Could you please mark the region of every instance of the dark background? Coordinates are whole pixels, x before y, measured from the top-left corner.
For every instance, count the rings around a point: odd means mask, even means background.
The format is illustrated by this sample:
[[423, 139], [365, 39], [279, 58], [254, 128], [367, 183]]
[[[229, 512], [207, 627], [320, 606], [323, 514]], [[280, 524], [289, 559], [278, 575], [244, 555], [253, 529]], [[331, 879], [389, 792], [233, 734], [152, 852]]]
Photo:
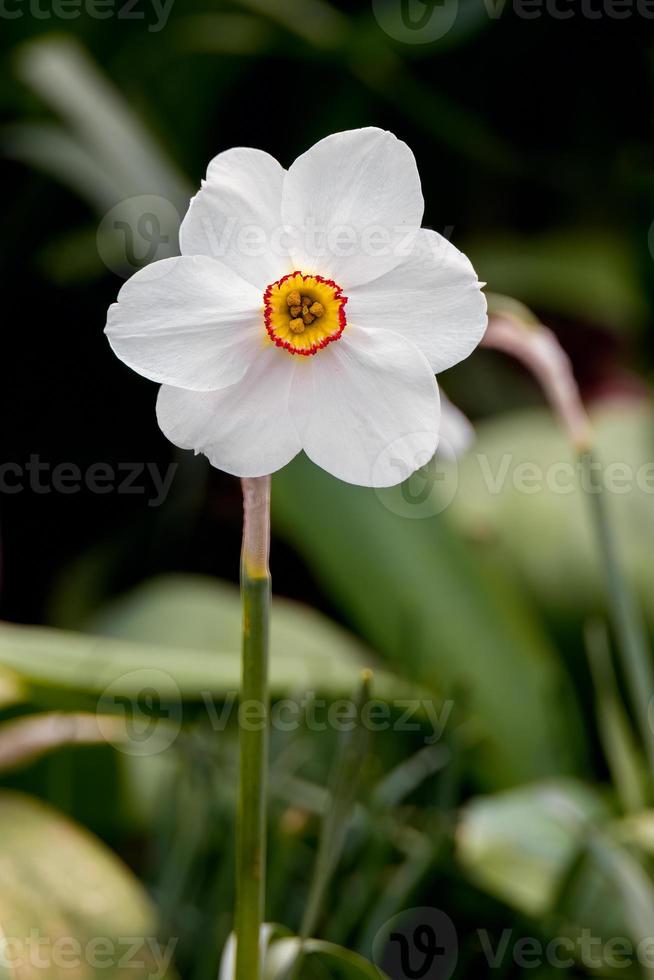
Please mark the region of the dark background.
[[[56, 31], [76, 36], [194, 187], [214, 154], [233, 145], [261, 146], [287, 165], [306, 147], [330, 131], [371, 124], [391, 129], [414, 149], [423, 181], [426, 223], [469, 250], [481, 279], [534, 305], [558, 329], [588, 397], [636, 389], [651, 371], [652, 341], [647, 321], [653, 294], [648, 235], [652, 218], [652, 23], [633, 10], [628, 19], [587, 19], [579, 3], [560, 6], [575, 15], [558, 21], [544, 9], [537, 19], [522, 19], [508, 4], [500, 18], [490, 18], [482, 3], [462, 2], [454, 30], [431, 44], [398, 44], [381, 31], [367, 4], [335, 4], [342, 36], [322, 49], [301, 35], [309, 26], [320, 41], [321, 7], [276, 1], [259, 17], [248, 4], [204, 4], [177, 0], [165, 29], [152, 33], [153, 13], [143, 4], [129, 12], [145, 20], [36, 19], [28, 13], [3, 24], [2, 110], [6, 123], [49, 119], [48, 107], [16, 77], [17, 46]], [[91, 254], [81, 274], [56, 262], [72, 248], [68, 235], [89, 227], [88, 252], [92, 252], [95, 216], [81, 197], [48, 176], [48, 147], [29, 166], [14, 161], [5, 166], [3, 218], [3, 457], [24, 464], [33, 452], [49, 463], [152, 461], [165, 467], [173, 452], [159, 432], [154, 417], [155, 388], [115, 360], [102, 335], [106, 311], [122, 281]], [[116, 589], [160, 569], [191, 569], [235, 577], [239, 495], [233, 480], [212, 473], [209, 492], [186, 533], [163, 542], [157, 518], [138, 495], [38, 494], [29, 488], [2, 498], [3, 558], [2, 615], [11, 620], [39, 622], [48, 618], [48, 597], [65, 567], [92, 545], [116, 548], [127, 537]], [[450, 385], [462, 406], [474, 419], [535, 395], [525, 385], [504, 386], [504, 367], [480, 354], [481, 368], [460, 367]], [[523, 283], [514, 265], [531, 247], [543, 259], [540, 284]], [[592, 297], [606, 274], [619, 301], [597, 321]], [[284, 557], [276, 563], [276, 588], [296, 594], [298, 576]], [[559, 303], [559, 262], [574, 281], [575, 262], [583, 272], [572, 296]], [[226, 53], [237, 26], [248, 54]], [[557, 258], [557, 235], [572, 241], [564, 259]], [[605, 253], [593, 274], [596, 234]], [[503, 245], [500, 257], [488, 256], [496, 239]], [[278, 23], [281, 18], [299, 27], [300, 35]], [[610, 263], [614, 251], [620, 256], [620, 269]]]
[[[156, 387], [117, 361], [103, 336], [107, 308], [133, 268], [119, 258], [108, 264], [95, 238], [102, 218], [125, 198], [151, 193], [170, 200], [181, 213], [215, 153], [240, 144], [265, 148], [285, 165], [327, 133], [370, 124], [390, 129], [416, 152], [426, 204], [424, 221], [466, 251], [490, 291], [521, 299], [554, 329], [570, 357], [606, 459], [652, 462], [654, 144], [652, 140], [654, 21], [634, 6], [620, 20], [599, 4], [558, 1], [565, 20], [544, 6], [537, 18], [508, 2], [496, 18], [483, 3], [460, 0], [452, 28], [432, 43], [408, 43], [383, 31], [370, 3], [318, 0], [175, 1], [166, 27], [152, 32], [152, 8], [140, 2], [125, 16], [63, 18], [7, 0], [2, 25], [3, 230], [1, 464], [79, 465], [177, 464], [172, 490], [161, 507], [150, 507], [151, 482], [139, 475], [141, 493], [107, 492], [39, 490], [26, 478], [14, 493], [9, 469], [0, 495], [2, 620], [159, 643], [166, 667], [182, 678], [187, 661], [171, 667], [169, 645], [201, 649], [208, 664], [214, 627], [179, 616], [170, 643], [158, 627], [171, 603], [170, 590], [137, 626], [114, 601], [162, 573], [180, 572], [237, 582], [242, 502], [238, 482], [168, 444], [155, 423]], [[460, 952], [457, 977], [498, 976], [481, 954], [477, 929], [548, 939], [589, 926], [607, 938], [625, 933], [638, 940], [654, 915], [651, 784], [623, 662], [612, 644], [607, 674], [591, 675], [583, 633], [589, 621], [608, 618], [602, 571], [581, 499], [484, 494], [470, 474], [475, 452], [538, 460], [572, 458], [532, 378], [499, 354], [480, 351], [438, 380], [477, 426], [477, 447], [461, 468], [453, 506], [415, 521], [400, 499], [344, 486], [300, 459], [273, 480], [273, 591], [319, 610], [354, 633], [375, 665], [456, 705], [426, 774], [412, 786], [422, 739], [388, 734], [375, 742], [360, 795], [368, 818], [349, 836], [319, 933], [371, 957], [371, 936], [391, 916], [413, 906], [442, 909], [457, 924]], [[157, 756], [141, 765], [111, 748], [65, 748], [1, 778], [47, 801], [105, 839], [136, 872], [158, 904], [163, 934], [182, 936], [176, 961], [182, 977], [213, 980], [231, 921], [235, 738], [212, 740], [195, 702], [162, 787]], [[275, 796], [271, 806], [269, 918], [299, 928], [320, 827], [309, 793], [326, 785], [336, 740], [302, 734], [297, 741], [273, 738], [273, 795], [288, 773], [304, 780], [296, 798]], [[612, 501], [621, 556], [651, 632], [654, 621], [652, 496], [635, 493]], [[24, 712], [94, 706], [93, 668], [64, 685], [51, 668], [71, 634], [43, 631], [42, 674], [25, 704], [10, 704], [1, 724]], [[130, 117], [137, 133], [154, 141], [128, 180], [116, 176], [135, 161], [134, 145], [107, 137], [106, 114]], [[578, 803], [586, 823], [552, 827], [543, 791], [549, 784]], [[373, 789], [392, 771], [410, 788], [390, 814], [375, 809]], [[510, 961], [501, 976], [559, 977], [561, 969], [530, 969]], [[0, 662], [17, 667], [12, 635], [0, 634]], [[467, 817], [488, 814], [477, 853]], [[635, 799], [623, 785], [635, 770]]]

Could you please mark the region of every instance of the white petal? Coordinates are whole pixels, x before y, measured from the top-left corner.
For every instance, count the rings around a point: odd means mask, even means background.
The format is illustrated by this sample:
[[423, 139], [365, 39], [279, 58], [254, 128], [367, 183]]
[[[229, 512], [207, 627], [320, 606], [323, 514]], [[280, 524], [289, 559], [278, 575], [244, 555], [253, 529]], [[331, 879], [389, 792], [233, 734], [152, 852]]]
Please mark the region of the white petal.
[[398, 484], [430, 460], [437, 446], [440, 410], [437, 384], [432, 371], [421, 352], [399, 335], [384, 331], [370, 331], [348, 327], [342, 337], [296, 367], [291, 398], [294, 414], [305, 452], [315, 463], [342, 480], [359, 485], [382, 487]]
[[152, 380], [195, 390], [215, 390], [232, 384], [243, 376], [259, 347], [264, 333], [261, 294], [220, 262], [204, 256], [161, 259], [138, 272], [121, 288], [117, 302], [109, 308], [106, 330], [109, 341], [116, 355], [134, 370]]
[[369, 281], [395, 266], [406, 252], [421, 222], [424, 206], [415, 158], [407, 145], [388, 132], [373, 127], [330, 135], [319, 142], [294, 162], [284, 180], [282, 210], [284, 221], [296, 231], [291, 253], [299, 270], [332, 278], [347, 291], [352, 285]]
[[432, 230], [420, 229], [411, 256], [377, 280], [348, 291], [347, 321], [371, 329], [392, 330], [405, 336], [424, 352], [435, 373], [445, 370], [468, 356], [480, 342], [487, 325], [486, 300], [475, 272], [468, 258], [443, 237]]
[[262, 151], [250, 148], [234, 148], [219, 154], [210, 163], [201, 189], [193, 199], [180, 228], [180, 250], [185, 255], [204, 254], [217, 258], [262, 291], [292, 269], [288, 253], [288, 242], [282, 228], [281, 207], [282, 188], [285, 171], [273, 157]]
[[162, 386], [157, 403], [157, 416], [160, 427], [170, 441], [182, 448], [205, 454], [212, 465], [226, 472], [243, 477], [251, 477], [269, 474], [284, 466], [301, 450], [300, 441], [288, 411], [294, 357], [270, 344], [258, 353], [250, 369], [243, 379], [229, 388], [214, 392], [196, 392]]
[[452, 403], [441, 389], [441, 411], [440, 434], [438, 453], [446, 459], [453, 460], [463, 457], [468, 451], [475, 439], [475, 431], [470, 421], [460, 409]]

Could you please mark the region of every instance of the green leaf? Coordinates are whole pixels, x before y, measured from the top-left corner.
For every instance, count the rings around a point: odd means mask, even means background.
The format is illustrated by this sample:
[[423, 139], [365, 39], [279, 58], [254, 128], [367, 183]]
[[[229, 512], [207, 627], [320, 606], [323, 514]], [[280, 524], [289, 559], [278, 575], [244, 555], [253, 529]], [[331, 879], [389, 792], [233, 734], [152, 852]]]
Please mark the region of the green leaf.
[[457, 833], [458, 856], [471, 877], [484, 888], [520, 910], [536, 917], [544, 914], [552, 908], [564, 873], [584, 839], [583, 827], [554, 815], [553, 808], [560, 805], [594, 818], [606, 818], [608, 814], [601, 802], [592, 790], [574, 781], [552, 781], [473, 800], [463, 809]]
[[2, 141], [5, 152], [10, 157], [31, 165], [63, 183], [88, 201], [101, 213], [121, 199], [122, 189], [93, 153], [75, 136], [69, 134], [58, 124], [20, 123], [2, 130]]
[[[308, 939], [303, 944], [303, 949], [307, 958], [314, 956], [323, 964], [339, 970], [337, 976], [346, 980], [389, 980], [378, 967], [374, 966], [358, 954], [332, 943], [316, 939]], [[300, 945], [300, 940], [294, 937], [282, 939], [270, 945], [267, 953], [264, 972], [264, 980], [283, 980], [290, 965], [295, 961]], [[326, 974], [330, 978], [334, 975], [330, 972]]]
[[[410, 487], [377, 492], [339, 482], [300, 457], [273, 478], [272, 504], [276, 530], [293, 543], [333, 601], [371, 646], [380, 651], [397, 672], [445, 697], [449, 697], [473, 719], [478, 777], [490, 786], [504, 785], [572, 769], [573, 746], [584, 738], [576, 732], [565, 690], [565, 677], [556, 656], [515, 592], [509, 589], [499, 570], [474, 557], [466, 544], [455, 537], [441, 514], [412, 520]], [[520, 690], [520, 697], [507, 697], [507, 690]], [[426, 479], [435, 479], [429, 470]]]
[[[644, 861], [624, 846], [635, 824], [614, 821], [601, 799], [591, 788], [572, 781], [553, 781], [475, 800], [465, 807], [457, 834], [458, 856], [475, 882], [524, 913], [537, 917], [545, 931], [560, 935], [560, 931], [578, 937], [583, 930], [605, 939], [626, 934], [637, 944], [649, 941], [654, 913], [654, 887]], [[574, 953], [580, 958], [581, 948], [575, 945]], [[642, 964], [648, 977], [653, 971]]]
[[[603, 909], [603, 903], [613, 900], [616, 914], [605, 926], [605, 930], [622, 919], [621, 925], [637, 945], [644, 943], [648, 948], [651, 944], [651, 925], [654, 920], [654, 888], [649, 872], [636, 856], [621, 845], [614, 835], [590, 830], [589, 839], [589, 849], [601, 873], [608, 883], [609, 889], [603, 888], [601, 877], [599, 887], [595, 893], [599, 906]], [[640, 962], [643, 976], [650, 978], [654, 977], [654, 967], [646, 958]]]
[[481, 278], [491, 284], [493, 291], [516, 297], [531, 307], [616, 328], [643, 325], [647, 316], [647, 302], [636, 274], [637, 264], [626, 239], [596, 228], [590, 235], [587, 231], [564, 230], [526, 239], [505, 236], [467, 241], [465, 248]]
[[172, 954], [174, 944], [165, 949], [157, 940], [157, 924], [153, 909], [143, 889], [123, 863], [99, 841], [49, 806], [21, 794], [2, 790], [0, 797], [0, 918], [6, 939], [12, 940], [19, 961], [3, 969], [4, 976], [56, 980], [72, 970], [79, 980], [103, 977], [107, 980], [127, 975], [152, 980], [171, 975], [170, 965], [157, 960], [164, 953]]
[[[189, 191], [185, 179], [172, 164], [128, 104], [98, 68], [83, 46], [69, 35], [48, 35], [29, 42], [18, 49], [16, 55], [16, 69], [20, 78], [61, 117], [73, 139], [80, 144], [77, 150], [72, 149], [65, 135], [58, 137], [60, 156], [65, 153], [72, 159], [78, 158], [76, 166], [80, 179], [79, 190], [93, 197], [94, 193], [87, 180], [94, 167], [103, 172], [118, 190], [120, 198], [143, 194], [160, 194], [182, 211], [188, 205]], [[47, 152], [48, 143], [41, 145], [41, 156]], [[33, 162], [38, 162], [38, 151]]]
[[[51, 687], [97, 695], [112, 683], [112, 694], [137, 695], [150, 678], [162, 699], [201, 700], [204, 691], [219, 696], [240, 688], [241, 603], [238, 589], [228, 584], [198, 577], [170, 576], [151, 581], [113, 603], [90, 624], [90, 632], [83, 633], [45, 628], [0, 624], [0, 664], [36, 688]], [[363, 646], [342, 629], [314, 611], [287, 600], [273, 600], [271, 689], [274, 697], [302, 690], [315, 690], [328, 695], [348, 695], [361, 669], [371, 661]], [[379, 697], [416, 694], [415, 689], [401, 684], [387, 673], [379, 672]]]
[[[568, 617], [576, 623], [581, 615], [594, 615], [604, 601], [604, 581], [593, 530], [580, 484], [578, 464], [557, 424], [546, 410], [532, 410], [504, 415], [480, 424], [474, 449], [458, 466], [458, 489], [448, 513], [468, 538], [478, 543], [477, 550], [497, 563], [506, 562], [528, 588], [556, 618]], [[607, 489], [606, 506], [614, 528], [625, 573], [634, 583], [647, 620], [654, 625], [654, 580], [651, 574], [652, 532], [652, 499], [654, 492], [654, 464], [652, 460], [652, 437], [654, 414], [649, 403], [605, 407], [593, 413], [597, 453], [602, 462]], [[537, 476], [524, 491], [522, 466]]]

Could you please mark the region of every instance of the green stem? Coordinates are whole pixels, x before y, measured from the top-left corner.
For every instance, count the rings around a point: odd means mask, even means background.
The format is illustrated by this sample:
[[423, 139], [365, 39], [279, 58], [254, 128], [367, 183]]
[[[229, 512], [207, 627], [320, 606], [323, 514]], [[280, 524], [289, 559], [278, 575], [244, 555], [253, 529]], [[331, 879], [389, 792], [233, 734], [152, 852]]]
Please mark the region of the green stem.
[[650, 700], [654, 695], [654, 678], [646, 635], [636, 602], [619, 562], [616, 543], [603, 494], [601, 474], [597, 477], [598, 465], [591, 451], [579, 453], [582, 482], [593, 516], [602, 565], [604, 572], [613, 627], [634, 706], [639, 729], [651, 770], [654, 772], [654, 734], [649, 717]]
[[240, 776], [236, 844], [236, 980], [260, 980], [262, 969], [260, 949], [260, 935], [264, 912], [266, 852], [266, 808], [269, 716], [268, 675], [269, 621], [271, 596], [271, 583], [268, 565], [270, 534], [270, 477], [243, 479], [244, 527], [241, 561], [241, 587], [243, 611], [242, 673], [240, 727]]
[[640, 733], [651, 771], [654, 772], [654, 731], [649, 718], [650, 700], [654, 695], [654, 678], [646, 634], [634, 597], [620, 566], [613, 530], [602, 493], [601, 479], [594, 479], [596, 469], [602, 472], [591, 451], [592, 431], [569, 360], [553, 333], [538, 321], [528, 309], [506, 297], [494, 296], [489, 304], [491, 318], [483, 343], [517, 358], [536, 376], [577, 452], [581, 473], [581, 483], [591, 508], [607, 589], [612, 621], [637, 718]]
[[595, 692], [595, 703], [599, 735], [616, 793], [625, 814], [638, 813], [647, 807], [647, 796], [644, 790], [644, 769], [642, 755], [638, 746], [620, 694], [613, 666], [608, 631], [601, 621], [590, 621], [585, 628], [585, 644]]

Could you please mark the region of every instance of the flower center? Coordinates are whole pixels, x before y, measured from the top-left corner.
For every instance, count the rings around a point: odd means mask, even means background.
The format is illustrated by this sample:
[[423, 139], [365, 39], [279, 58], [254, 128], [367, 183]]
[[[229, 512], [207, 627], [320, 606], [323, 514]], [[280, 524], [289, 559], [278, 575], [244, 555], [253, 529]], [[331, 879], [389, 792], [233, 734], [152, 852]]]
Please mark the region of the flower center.
[[268, 286], [264, 294], [264, 318], [267, 332], [271, 340], [278, 346], [284, 348], [292, 354], [313, 355], [333, 341], [339, 339], [346, 325], [345, 308], [347, 297], [343, 296], [340, 287], [334, 282], [317, 275], [305, 275], [297, 270]]

